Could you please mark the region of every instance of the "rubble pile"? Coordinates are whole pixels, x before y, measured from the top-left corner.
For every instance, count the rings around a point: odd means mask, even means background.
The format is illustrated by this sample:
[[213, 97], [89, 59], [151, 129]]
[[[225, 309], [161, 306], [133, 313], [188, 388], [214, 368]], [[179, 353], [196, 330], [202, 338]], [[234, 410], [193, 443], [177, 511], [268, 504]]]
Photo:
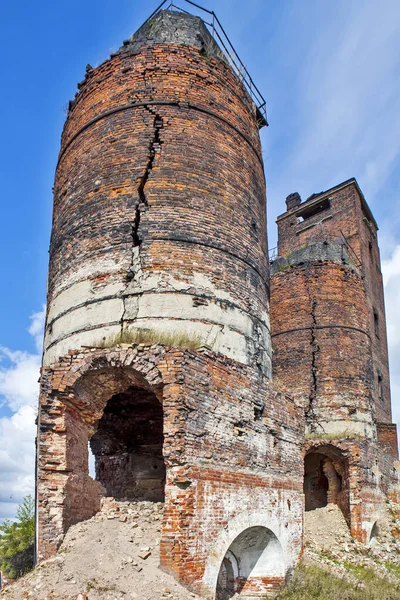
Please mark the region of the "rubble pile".
[[76, 524], [70, 528], [56, 556], [44, 562], [33, 571], [5, 589], [0, 595], [5, 600], [97, 600], [189, 600], [198, 598], [176, 582], [174, 578], [159, 569], [159, 547], [163, 509], [163, 503], [116, 501], [112, 498], [104, 498], [101, 511], [89, 520]]
[[344, 578], [353, 584], [358, 582], [357, 571], [361, 569], [370, 569], [376, 572], [377, 576], [385, 578], [395, 583], [399, 583], [400, 571], [400, 505], [387, 501], [384, 515], [378, 522], [368, 547], [358, 542], [351, 537], [346, 521], [339, 507], [335, 504], [329, 504], [325, 507], [305, 512], [304, 535], [305, 548], [303, 558], [304, 563], [311, 563], [328, 568], [331, 573]]

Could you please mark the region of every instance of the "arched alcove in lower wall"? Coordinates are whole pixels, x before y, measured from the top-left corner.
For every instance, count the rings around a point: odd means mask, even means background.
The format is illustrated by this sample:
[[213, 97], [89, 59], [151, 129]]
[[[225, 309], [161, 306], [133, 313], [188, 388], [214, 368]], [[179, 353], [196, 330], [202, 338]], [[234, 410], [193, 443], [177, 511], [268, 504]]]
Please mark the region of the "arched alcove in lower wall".
[[202, 594], [207, 597], [212, 597], [216, 600], [229, 600], [234, 597], [242, 598], [248, 600], [263, 598], [272, 593], [283, 583], [287, 572], [293, 566], [297, 558], [290, 549], [290, 539], [283, 523], [271, 515], [268, 510], [256, 510], [240, 514], [230, 520], [228, 524], [220, 533], [209, 553], [203, 579]]
[[95, 477], [102, 485], [107, 496], [111, 496], [119, 500], [142, 500], [164, 502], [165, 475], [166, 471], [163, 456], [163, 412], [161, 403], [151, 390], [130, 386], [124, 391], [114, 395], [109, 399], [104, 409], [102, 417], [95, 423], [95, 432], [90, 441], [90, 446], [95, 458]]
[[[72, 524], [90, 517], [100, 508], [101, 496], [111, 496], [119, 500], [164, 502], [166, 470], [163, 455], [163, 422], [162, 385], [151, 386], [140, 373], [132, 368], [107, 367], [102, 365], [100, 369], [90, 369], [79, 379], [74, 387], [74, 405], [69, 407], [66, 422], [68, 480], [66, 484], [66, 497], [64, 505], [64, 532]], [[81, 418], [83, 412], [90, 415], [90, 419]]]
[[216, 600], [229, 600], [235, 596], [244, 597], [248, 600], [252, 598], [259, 598], [260, 594], [264, 594], [276, 588], [284, 579], [285, 571], [282, 546], [274, 533], [266, 527], [258, 526], [246, 529], [232, 542], [221, 563], [218, 576], [215, 596]]
[[335, 504], [339, 506], [345, 518], [348, 525], [350, 525], [349, 484], [349, 468], [348, 461], [343, 454], [341, 450], [331, 445], [325, 445], [312, 448], [307, 452], [304, 462], [304, 481], [305, 511], [311, 511], [316, 509], [325, 507], [329, 504]]

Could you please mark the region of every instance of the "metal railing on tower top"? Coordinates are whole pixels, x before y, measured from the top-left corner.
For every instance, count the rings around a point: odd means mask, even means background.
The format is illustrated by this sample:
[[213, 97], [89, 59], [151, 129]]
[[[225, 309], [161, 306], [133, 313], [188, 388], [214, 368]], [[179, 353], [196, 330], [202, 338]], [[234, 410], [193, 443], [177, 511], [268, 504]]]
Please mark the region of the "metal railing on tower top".
[[211, 11], [190, 0], [164, 0], [148, 18], [146, 23], [166, 5], [166, 9], [172, 9], [189, 14], [185, 9], [174, 3], [176, 2], [190, 4], [211, 17], [211, 23], [203, 19], [203, 22], [209, 27], [214, 39], [217, 39], [222, 46], [232, 67], [236, 74], [243, 82], [265, 122], [268, 126], [266, 108], [266, 102], [260, 91], [254, 82], [249, 73], [232, 44], [224, 29], [214, 11]]

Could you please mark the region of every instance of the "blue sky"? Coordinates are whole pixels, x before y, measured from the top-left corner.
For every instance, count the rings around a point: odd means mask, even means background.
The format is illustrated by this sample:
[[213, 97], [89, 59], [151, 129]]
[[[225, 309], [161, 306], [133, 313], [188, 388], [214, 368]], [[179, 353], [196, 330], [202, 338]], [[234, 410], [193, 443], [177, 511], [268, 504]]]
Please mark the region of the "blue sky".
[[[298, 191], [304, 199], [355, 175], [380, 226], [380, 241], [386, 286], [395, 421], [400, 421], [400, 326], [396, 315], [400, 300], [400, 3], [396, 0], [259, 0], [201, 0], [205, 8], [214, 9], [266, 100], [270, 126], [262, 131], [263, 151], [267, 180], [268, 210], [270, 246], [276, 245], [275, 217], [284, 211], [284, 199], [289, 192]], [[3, 196], [0, 241], [3, 289], [0, 299], [0, 518], [13, 515], [22, 496], [32, 490], [34, 419], [48, 256], [53, 180], [66, 106], [76, 91], [76, 84], [83, 79], [86, 64], [98, 65], [142, 24], [159, 3], [134, 0], [36, 0], [1, 0], [0, 19], [2, 47], [0, 110], [0, 188]]]

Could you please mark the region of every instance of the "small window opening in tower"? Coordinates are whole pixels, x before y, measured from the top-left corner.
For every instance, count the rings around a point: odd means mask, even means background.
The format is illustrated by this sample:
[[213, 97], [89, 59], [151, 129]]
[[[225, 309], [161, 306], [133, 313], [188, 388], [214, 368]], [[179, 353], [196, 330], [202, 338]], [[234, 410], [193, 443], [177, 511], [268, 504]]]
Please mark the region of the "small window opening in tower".
[[330, 209], [331, 205], [330, 199], [328, 198], [315, 205], [308, 207], [304, 207], [300, 213], [297, 213], [297, 216], [301, 221], [306, 220], [320, 213]]
[[378, 338], [379, 336], [379, 316], [378, 312], [374, 309], [374, 326], [375, 334]]
[[90, 441], [90, 447], [94, 457], [96, 479], [103, 485], [105, 496], [111, 496], [118, 500], [163, 502], [166, 470], [163, 458], [163, 413], [161, 404], [152, 391], [130, 387], [125, 391], [112, 396], [105, 408], [102, 416], [96, 425], [95, 432]]
[[378, 381], [378, 397], [381, 402], [383, 401], [383, 377], [382, 372], [378, 369], [377, 379]]
[[217, 581], [216, 600], [227, 600], [238, 597], [243, 597], [247, 599], [265, 597], [266, 593], [277, 589], [284, 581], [285, 570], [282, 546], [273, 532], [266, 527], [256, 526], [244, 530], [232, 543], [222, 560]]

